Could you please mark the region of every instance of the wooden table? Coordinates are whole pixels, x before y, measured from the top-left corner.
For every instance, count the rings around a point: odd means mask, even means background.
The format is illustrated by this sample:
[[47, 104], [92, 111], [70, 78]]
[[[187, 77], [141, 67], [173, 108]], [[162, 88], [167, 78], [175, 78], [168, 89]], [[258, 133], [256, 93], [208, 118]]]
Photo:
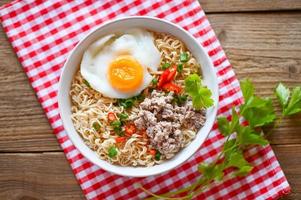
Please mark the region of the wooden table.
[[[82, 192], [41, 108], [24, 72], [21, 67], [2, 29], [0, 29], [0, 155], [0, 199], [84, 199]], [[246, 77], [252, 78], [257, 88], [258, 94], [270, 97], [277, 82], [281, 81], [290, 86], [301, 85], [301, 0], [240, 0], [201, 0], [201, 3], [237, 74], [240, 79]], [[301, 199], [301, 114], [291, 119], [286, 119], [270, 138], [272, 146], [291, 185], [293, 193], [282, 199]], [[0, 0], [1, 6], [10, 0]]]

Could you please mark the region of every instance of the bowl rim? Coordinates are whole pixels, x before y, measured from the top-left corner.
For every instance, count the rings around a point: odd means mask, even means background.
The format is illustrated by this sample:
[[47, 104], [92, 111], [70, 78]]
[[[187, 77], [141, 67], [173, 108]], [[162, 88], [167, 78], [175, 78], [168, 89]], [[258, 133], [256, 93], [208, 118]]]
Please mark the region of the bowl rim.
[[[155, 175], [163, 173], [171, 170], [172, 169], [177, 167], [182, 164], [190, 158], [195, 154], [197, 150], [199, 150], [204, 143], [208, 137], [211, 131], [215, 121], [217, 114], [219, 98], [218, 80], [215, 68], [213, 67], [213, 63], [207, 52], [203, 46], [192, 36], [192, 34], [187, 31], [179, 25], [164, 19], [159, 18], [150, 16], [127, 16], [123, 17], [118, 17], [112, 20], [109, 20], [97, 26], [89, 31], [76, 45], [68, 54], [67, 59], [66, 59], [61, 72], [58, 87], [58, 104], [59, 114], [61, 118], [63, 126], [66, 132], [72, 143], [81, 154], [91, 162], [106, 171], [115, 174], [123, 176], [132, 177], [146, 177]], [[153, 171], [146, 174], [125, 173], [121, 171], [112, 170], [108, 167], [102, 166], [97, 162], [87, 153], [83, 150], [77, 142], [77, 140], [70, 131], [69, 133], [67, 125], [62, 109], [62, 102], [59, 100], [63, 98], [63, 84], [62, 77], [64, 76], [67, 66], [66, 66], [71, 58], [76, 49], [78, 49], [87, 38], [95, 32], [102, 28], [110, 25], [115, 23], [119, 23], [125, 20], [130, 20], [132, 19], [142, 19], [159, 21], [163, 23], [166, 23], [180, 30], [186, 34], [186, 36], [193, 40], [193, 42], [201, 48], [206, 58], [209, 62], [212, 69], [215, 75], [212, 78], [214, 79], [216, 92], [216, 102], [214, 102], [214, 106], [212, 116], [213, 114], [213, 120], [210, 125], [209, 130], [204, 139], [197, 149], [196, 149], [191, 153], [179, 162], [173, 165], [167, 166], [164, 170], [158, 171], [153, 170]], [[116, 166], [106, 161], [109, 165]], [[79, 133], [75, 130], [77, 134], [81, 137]], [[150, 168], [155, 166], [149, 167], [142, 167], [145, 168]], [[99, 161], [102, 159], [98, 157]], [[128, 166], [132, 168], [138, 168], [134, 167]], [[200, 132], [201, 128], [198, 132]]]

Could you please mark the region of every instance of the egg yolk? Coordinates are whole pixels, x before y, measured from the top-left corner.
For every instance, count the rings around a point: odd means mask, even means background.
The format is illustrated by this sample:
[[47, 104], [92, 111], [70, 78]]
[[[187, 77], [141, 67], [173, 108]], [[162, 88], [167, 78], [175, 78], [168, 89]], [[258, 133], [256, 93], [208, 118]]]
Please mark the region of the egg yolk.
[[111, 63], [109, 67], [108, 74], [108, 78], [113, 88], [124, 92], [128, 92], [133, 91], [138, 88], [141, 84], [143, 79], [143, 68], [137, 60], [131, 56], [127, 55], [123, 55], [118, 57], [114, 60]]

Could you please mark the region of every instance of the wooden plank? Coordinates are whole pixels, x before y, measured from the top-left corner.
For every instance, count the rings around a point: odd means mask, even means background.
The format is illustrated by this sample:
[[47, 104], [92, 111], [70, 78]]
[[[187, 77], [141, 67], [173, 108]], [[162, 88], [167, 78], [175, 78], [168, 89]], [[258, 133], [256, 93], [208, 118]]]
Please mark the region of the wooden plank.
[[292, 189], [292, 193], [285, 197], [281, 199], [283, 200], [297, 200], [301, 199], [301, 159], [297, 159], [301, 157], [301, 145], [273, 145], [272, 147], [275, 152], [276, 152], [276, 156], [279, 161], [281, 166]]
[[[239, 79], [248, 78], [252, 79], [255, 85], [258, 94], [264, 96], [274, 96], [274, 89], [279, 81], [291, 86], [301, 85], [301, 13], [289, 13], [275, 14], [269, 13], [265, 14], [261, 13], [253, 14], [239, 14], [218, 14], [208, 15], [208, 17]], [[301, 143], [301, 138], [299, 133], [301, 132], [301, 114], [290, 119], [284, 119], [280, 127], [276, 129], [270, 141], [275, 144]]]
[[[79, 187], [73, 175], [69, 165], [62, 152], [56, 152], [54, 153], [18, 153], [0, 154], [0, 199], [20, 199], [24, 198], [41, 199], [83, 199], [83, 196]], [[295, 159], [301, 157], [301, 145], [295, 145], [291, 146], [285, 145], [277, 145], [272, 148], [277, 152], [277, 156], [286, 175], [293, 189], [293, 193], [284, 199], [301, 199], [301, 159]]]
[[[301, 85], [301, 21], [301, 14], [295, 13], [286, 13], [282, 14], [218, 14], [208, 16], [239, 78], [249, 77], [253, 79], [260, 95], [271, 96], [277, 82], [282, 81], [292, 86]], [[26, 77], [11, 48], [2, 30], [0, 32], [0, 87], [2, 91], [0, 94], [0, 152], [43, 151], [56, 151], [60, 150], [57, 141], [31, 88]], [[273, 144], [297, 143], [301, 143], [301, 139], [297, 133], [301, 133], [300, 116], [292, 120], [285, 120], [282, 126], [277, 130], [272, 138]]]
[[37, 151], [60, 150], [60, 149], [52, 130], [39, 103], [38, 102], [34, 92], [28, 81], [28, 79], [17, 59], [2, 29], [1, 28], [0, 35], [0, 86], [1, 90], [0, 95], [0, 128], [1, 126], [0, 133], [1, 137], [0, 142], [0, 151]]
[[12, 200], [23, 199], [85, 199], [80, 188], [63, 153], [42, 153], [6, 154], [0, 154], [0, 199], [10, 199]]
[[[205, 11], [206, 13], [217, 12], [235, 12], [256, 11], [270, 11], [291, 10], [296, 10], [301, 9], [301, 1], [297, 0], [198, 0]], [[0, 0], [0, 6], [10, 2], [13, 0]]]
[[301, 1], [297, 0], [199, 0], [200, 3], [202, 7], [206, 13], [219, 12], [231, 12], [262, 11], [271, 11], [292, 10], [300, 10], [301, 8]]

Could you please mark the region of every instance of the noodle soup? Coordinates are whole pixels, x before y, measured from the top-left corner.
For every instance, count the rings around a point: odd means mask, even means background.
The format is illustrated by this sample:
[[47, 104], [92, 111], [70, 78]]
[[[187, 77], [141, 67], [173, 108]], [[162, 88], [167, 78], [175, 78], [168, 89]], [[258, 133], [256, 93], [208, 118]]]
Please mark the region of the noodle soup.
[[77, 132], [81, 135], [87, 146], [97, 153], [100, 158], [116, 165], [127, 166], [153, 166], [171, 158], [184, 148], [191, 143], [199, 129], [205, 124], [205, 107], [196, 109], [192, 98], [187, 91], [185, 83], [186, 78], [194, 74], [200, 76], [200, 65], [186, 47], [184, 43], [170, 34], [153, 32], [142, 29], [133, 29], [122, 33], [118, 33], [106, 36], [92, 44], [85, 53], [79, 70], [73, 79], [70, 92], [70, 96], [72, 104], [72, 121]]

